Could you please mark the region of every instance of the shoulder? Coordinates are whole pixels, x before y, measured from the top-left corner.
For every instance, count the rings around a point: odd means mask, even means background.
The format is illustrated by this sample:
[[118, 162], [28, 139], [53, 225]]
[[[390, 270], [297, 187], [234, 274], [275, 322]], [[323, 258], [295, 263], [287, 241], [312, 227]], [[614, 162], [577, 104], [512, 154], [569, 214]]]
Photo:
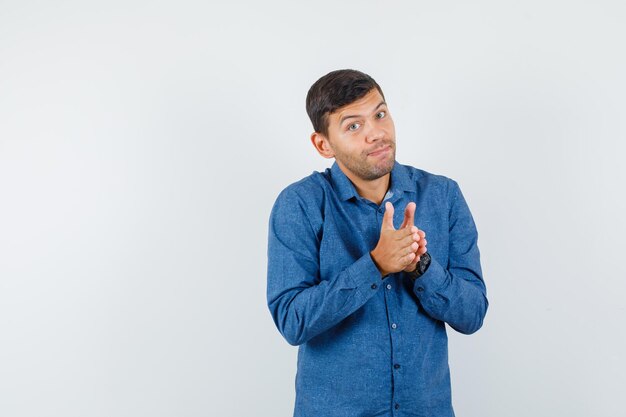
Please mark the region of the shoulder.
[[288, 185], [278, 194], [275, 204], [292, 204], [321, 205], [324, 199], [324, 195], [328, 186], [328, 178], [326, 171], [322, 173], [315, 171], [310, 175]]
[[422, 192], [433, 193], [440, 196], [445, 196], [448, 200], [453, 198], [459, 188], [457, 181], [447, 176], [430, 172], [425, 170], [414, 167], [410, 165], [399, 164], [400, 168], [406, 172], [412, 183], [416, 185], [418, 192]]
[[311, 229], [315, 235], [319, 235], [324, 221], [324, 206], [328, 191], [330, 186], [327, 172], [322, 173], [315, 171], [312, 174], [288, 185], [278, 194], [271, 211], [270, 218], [270, 223], [277, 227], [282, 225], [285, 230], [290, 229], [289, 233], [293, 233], [297, 230], [302, 231], [302, 227]]
[[279, 215], [287, 215], [293, 220], [302, 219], [302, 217], [306, 217], [314, 230], [320, 229], [324, 219], [324, 208], [330, 192], [332, 192], [332, 187], [330, 183], [330, 167], [323, 172], [313, 171], [310, 175], [288, 185], [278, 194], [272, 209], [272, 217]]

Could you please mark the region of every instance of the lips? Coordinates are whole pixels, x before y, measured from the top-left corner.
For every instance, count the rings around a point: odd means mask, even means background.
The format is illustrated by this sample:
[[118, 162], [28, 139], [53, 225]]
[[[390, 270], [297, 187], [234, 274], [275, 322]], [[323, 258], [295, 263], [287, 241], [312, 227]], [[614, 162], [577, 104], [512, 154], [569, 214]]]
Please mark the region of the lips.
[[385, 146], [381, 148], [380, 148], [375, 151], [370, 153], [369, 155], [372, 156], [376, 156], [381, 155], [385, 153], [390, 150], [390, 146]]

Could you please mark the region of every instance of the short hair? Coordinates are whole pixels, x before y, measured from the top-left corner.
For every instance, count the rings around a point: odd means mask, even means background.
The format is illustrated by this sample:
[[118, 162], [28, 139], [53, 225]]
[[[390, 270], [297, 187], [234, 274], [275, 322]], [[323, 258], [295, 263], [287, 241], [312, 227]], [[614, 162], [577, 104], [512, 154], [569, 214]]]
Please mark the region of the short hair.
[[328, 137], [328, 116], [336, 110], [361, 98], [367, 94], [375, 87], [384, 99], [383, 91], [373, 78], [362, 72], [350, 69], [334, 70], [316, 81], [310, 88], [307, 94], [306, 101], [306, 110], [315, 131]]

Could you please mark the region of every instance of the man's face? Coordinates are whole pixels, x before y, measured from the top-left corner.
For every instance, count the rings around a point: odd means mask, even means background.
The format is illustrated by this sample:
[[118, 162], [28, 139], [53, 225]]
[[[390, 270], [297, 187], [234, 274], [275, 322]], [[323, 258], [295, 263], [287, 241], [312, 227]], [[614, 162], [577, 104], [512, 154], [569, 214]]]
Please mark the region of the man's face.
[[353, 174], [364, 180], [372, 180], [382, 177], [392, 170], [395, 160], [395, 126], [384, 100], [376, 88], [374, 88], [359, 100], [338, 109], [328, 116], [328, 141], [338, 164], [343, 170]]

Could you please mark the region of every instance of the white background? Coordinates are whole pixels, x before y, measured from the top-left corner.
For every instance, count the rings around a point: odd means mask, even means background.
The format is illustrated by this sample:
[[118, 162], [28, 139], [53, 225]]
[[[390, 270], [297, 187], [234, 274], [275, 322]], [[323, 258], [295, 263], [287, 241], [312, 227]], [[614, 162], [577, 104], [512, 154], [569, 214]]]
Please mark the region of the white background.
[[458, 180], [476, 220], [490, 306], [483, 329], [468, 337], [449, 331], [454, 406], [458, 416], [502, 417], [515, 416], [615, 416], [623, 413], [623, 390], [626, 385], [624, 280], [626, 92], [626, 7], [621, 1], [319, 1], [313, 2], [101, 1], [1, 1], [0, 6], [0, 415], [4, 417], [165, 416], [291, 416], [297, 348], [288, 345], [275, 328], [266, 305], [267, 221], [274, 199], [286, 185], [332, 164], [318, 155], [308, 140], [312, 129], [305, 112], [305, 95], [312, 82], [333, 69], [354, 68], [368, 73], [381, 84], [397, 127], [397, 161]]

